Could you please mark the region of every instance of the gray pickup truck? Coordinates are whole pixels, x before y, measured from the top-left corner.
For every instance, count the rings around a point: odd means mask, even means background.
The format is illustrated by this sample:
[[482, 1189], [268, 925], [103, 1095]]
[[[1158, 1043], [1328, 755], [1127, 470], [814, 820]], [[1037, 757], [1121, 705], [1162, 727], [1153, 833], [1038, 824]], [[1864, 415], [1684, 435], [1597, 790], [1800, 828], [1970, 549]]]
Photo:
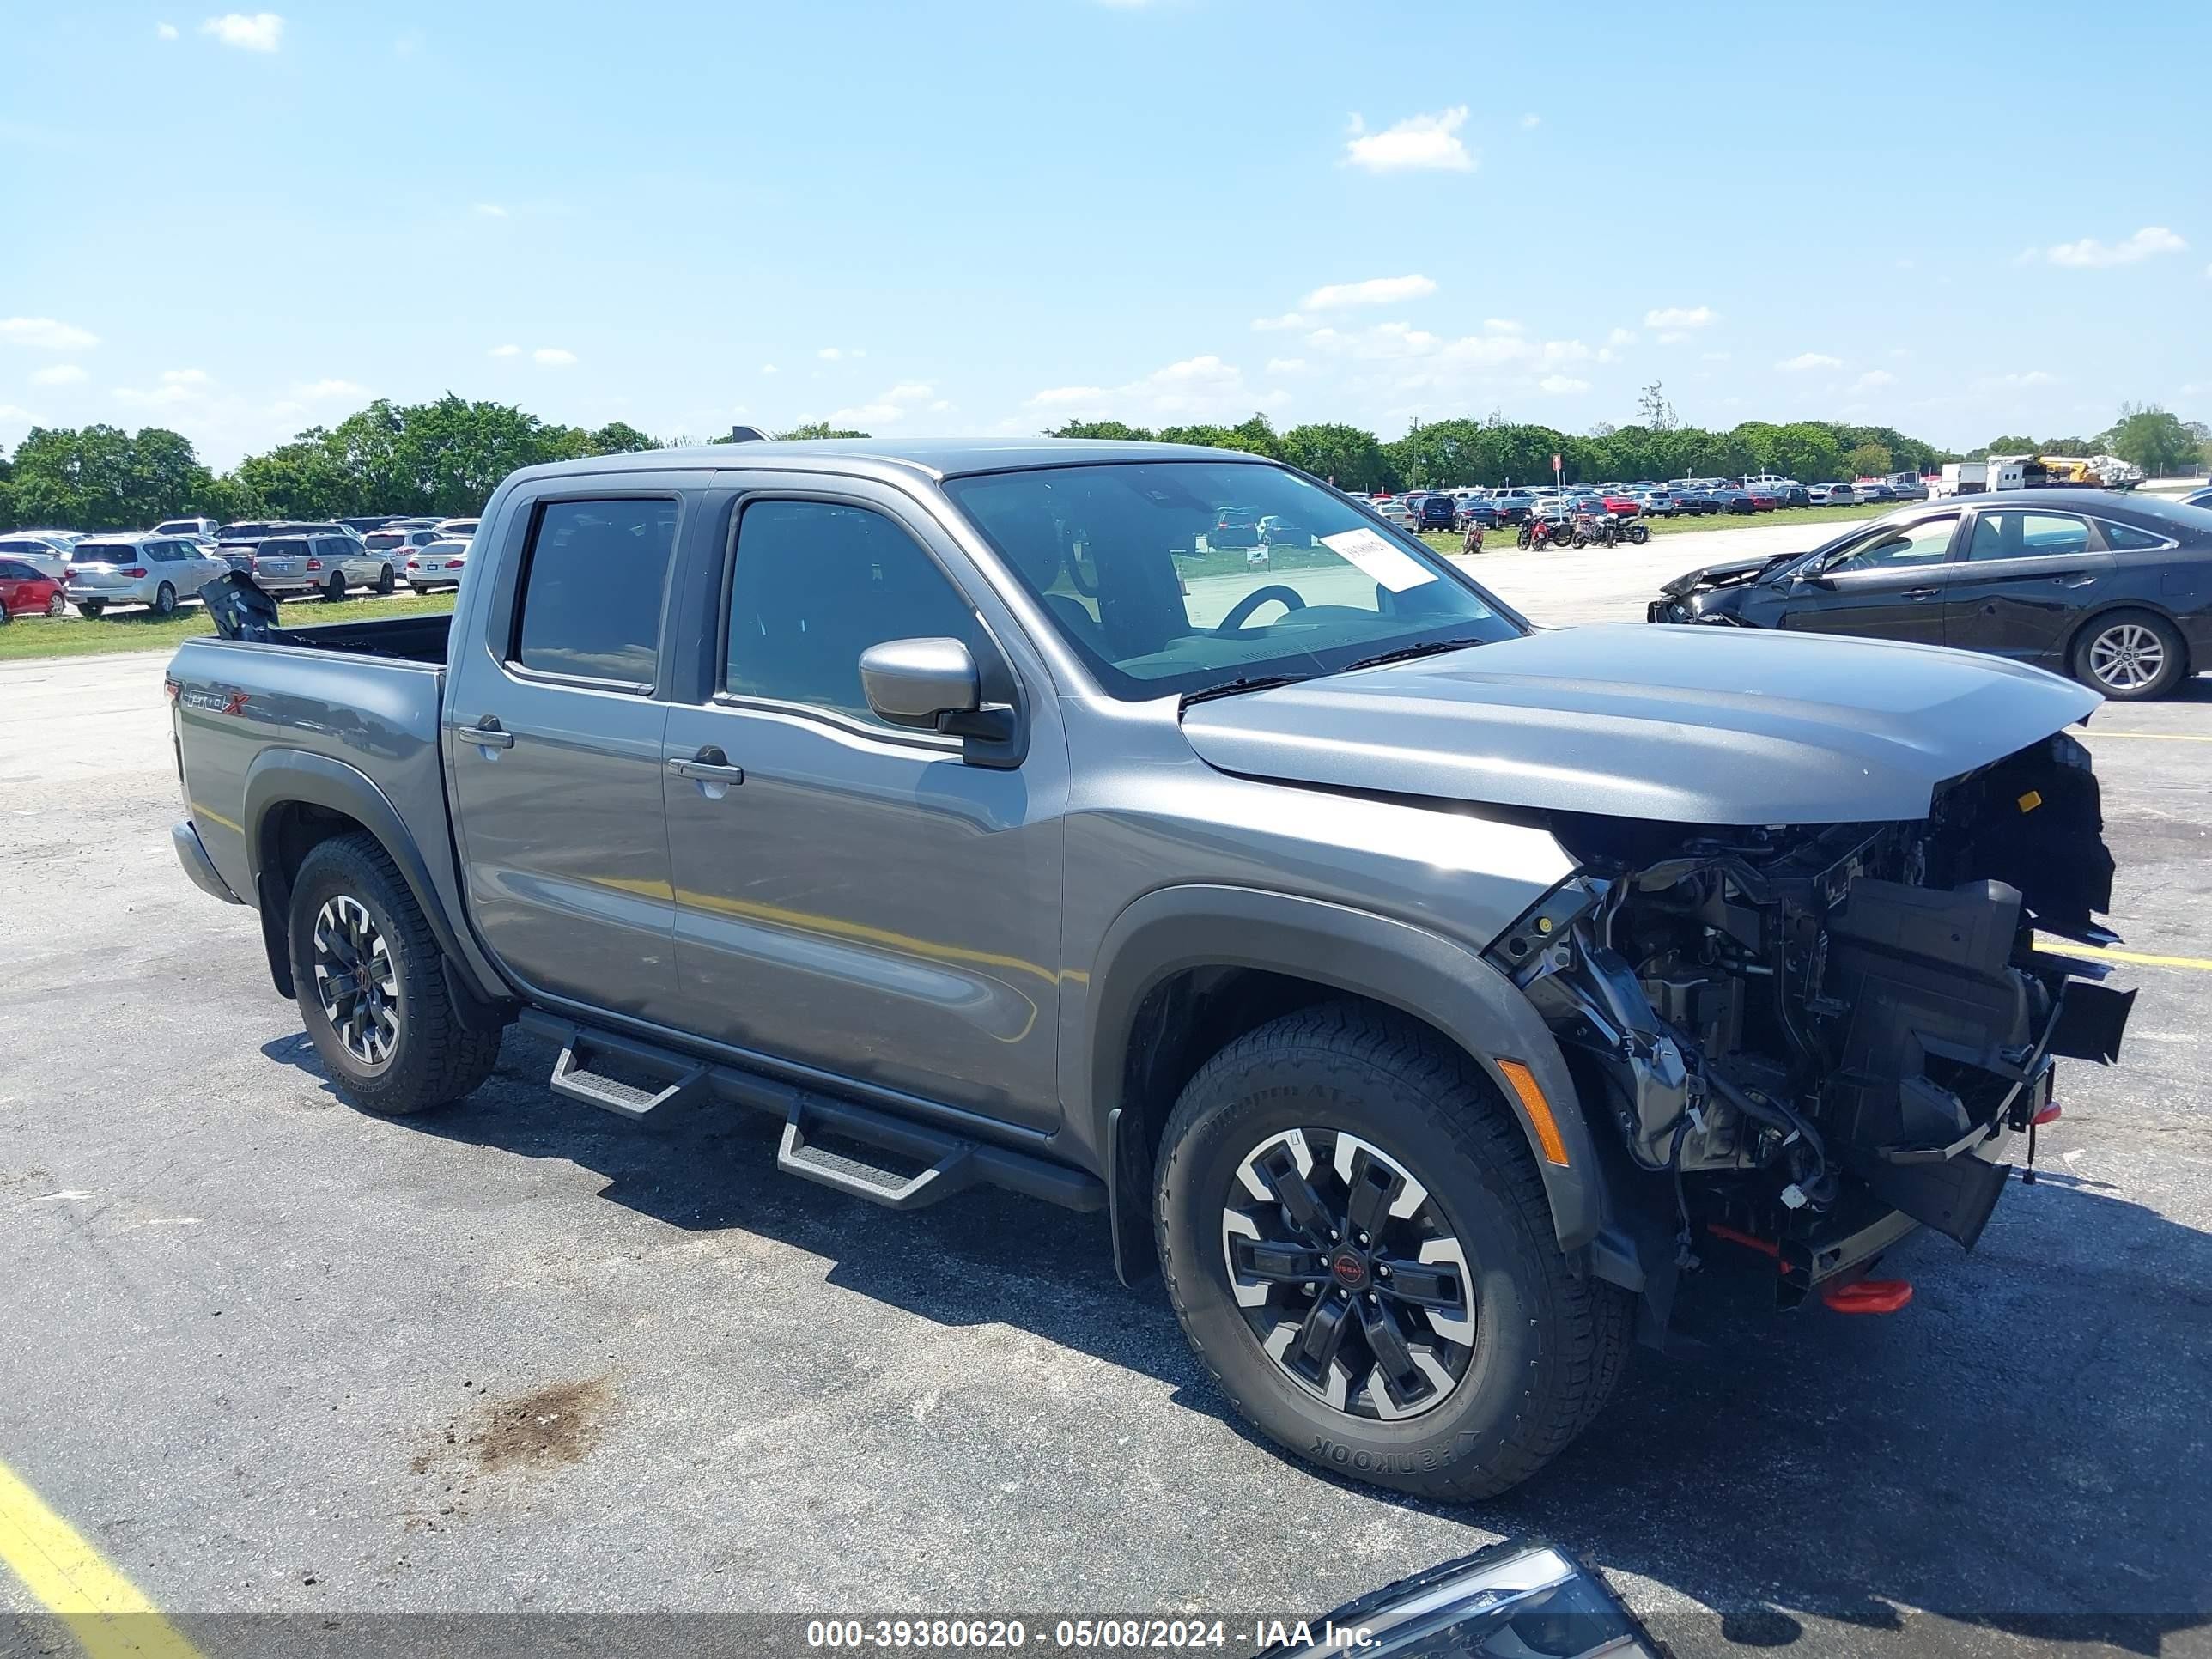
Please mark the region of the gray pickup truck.
[[[241, 575], [208, 588], [225, 637], [185, 643], [168, 676], [186, 817], [173, 831], [184, 869], [209, 894], [257, 908], [275, 986], [297, 1002], [334, 1087], [364, 1110], [404, 1114], [454, 1101], [485, 1079], [510, 1023], [550, 1039], [553, 1091], [635, 1119], [726, 1102], [781, 1118], [781, 1170], [895, 1209], [983, 1182], [1105, 1218], [1125, 1281], [1159, 1267], [1189, 1339], [1225, 1394], [1268, 1436], [1316, 1463], [1431, 1498], [1476, 1498], [1527, 1479], [1599, 1412], [1636, 1337], [1662, 1344], [1694, 1276], [1755, 1270], [1784, 1304], [1893, 1309], [1910, 1289], [1869, 1270], [1917, 1225], [1972, 1245], [2006, 1182], [2008, 1148], [2051, 1109], [2053, 1057], [2115, 1058], [2130, 999], [2046, 939], [2103, 942], [2112, 872], [2087, 752], [2066, 732], [2099, 699], [2046, 672], [1936, 648], [1717, 628], [1536, 629], [1431, 550], [1312, 477], [1252, 457], [1170, 445], [740, 444], [588, 460], [517, 472], [490, 501], [453, 614], [287, 629]], [[1267, 547], [1213, 546], [1213, 526], [1267, 519]]]

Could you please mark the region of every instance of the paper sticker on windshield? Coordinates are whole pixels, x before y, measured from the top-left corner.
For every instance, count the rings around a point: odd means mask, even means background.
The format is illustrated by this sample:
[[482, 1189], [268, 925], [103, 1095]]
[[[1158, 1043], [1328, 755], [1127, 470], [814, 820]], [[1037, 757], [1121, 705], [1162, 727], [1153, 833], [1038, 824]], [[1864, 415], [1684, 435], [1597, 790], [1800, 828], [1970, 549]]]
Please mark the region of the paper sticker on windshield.
[[1322, 542], [1390, 592], [1400, 592], [1437, 580], [1437, 575], [1407, 552], [1370, 529], [1358, 528], [1321, 538]]

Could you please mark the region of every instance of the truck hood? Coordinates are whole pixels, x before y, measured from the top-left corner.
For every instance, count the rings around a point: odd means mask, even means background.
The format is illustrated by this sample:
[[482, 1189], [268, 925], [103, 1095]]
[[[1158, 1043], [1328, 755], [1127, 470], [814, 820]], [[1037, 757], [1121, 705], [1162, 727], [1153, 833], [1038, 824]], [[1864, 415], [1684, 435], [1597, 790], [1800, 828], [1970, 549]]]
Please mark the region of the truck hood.
[[1182, 728], [1200, 757], [1221, 770], [1283, 781], [1507, 806], [1704, 824], [1782, 824], [1908, 820], [1927, 817], [1936, 785], [2014, 752], [2092, 714], [2100, 697], [2045, 671], [1940, 647], [1759, 629], [1613, 624], [1559, 630], [1196, 704], [1184, 713]]

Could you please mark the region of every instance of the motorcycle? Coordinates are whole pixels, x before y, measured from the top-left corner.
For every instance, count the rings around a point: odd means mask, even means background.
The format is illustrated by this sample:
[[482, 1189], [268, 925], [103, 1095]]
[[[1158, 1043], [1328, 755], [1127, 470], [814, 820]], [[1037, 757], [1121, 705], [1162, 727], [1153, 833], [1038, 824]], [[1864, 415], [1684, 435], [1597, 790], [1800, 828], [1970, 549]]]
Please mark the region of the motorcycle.
[[1544, 518], [1533, 514], [1517, 528], [1516, 544], [1522, 550], [1543, 550], [1547, 548], [1569, 544], [1571, 536], [1571, 528], [1566, 522]]

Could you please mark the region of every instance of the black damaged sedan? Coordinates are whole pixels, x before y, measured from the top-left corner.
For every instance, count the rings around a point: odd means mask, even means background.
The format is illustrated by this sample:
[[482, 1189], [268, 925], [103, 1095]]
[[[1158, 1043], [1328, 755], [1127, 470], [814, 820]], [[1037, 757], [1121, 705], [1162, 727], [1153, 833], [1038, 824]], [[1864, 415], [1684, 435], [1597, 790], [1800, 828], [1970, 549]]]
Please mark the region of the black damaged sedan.
[[1668, 583], [1647, 612], [1650, 622], [1778, 628], [1945, 645], [1997, 654], [2071, 675], [2110, 698], [2142, 699], [2168, 694], [2195, 672], [2212, 667], [2212, 509], [2089, 489], [2037, 489], [1996, 493], [1917, 504], [1851, 529], [1812, 551], [1702, 567]]

